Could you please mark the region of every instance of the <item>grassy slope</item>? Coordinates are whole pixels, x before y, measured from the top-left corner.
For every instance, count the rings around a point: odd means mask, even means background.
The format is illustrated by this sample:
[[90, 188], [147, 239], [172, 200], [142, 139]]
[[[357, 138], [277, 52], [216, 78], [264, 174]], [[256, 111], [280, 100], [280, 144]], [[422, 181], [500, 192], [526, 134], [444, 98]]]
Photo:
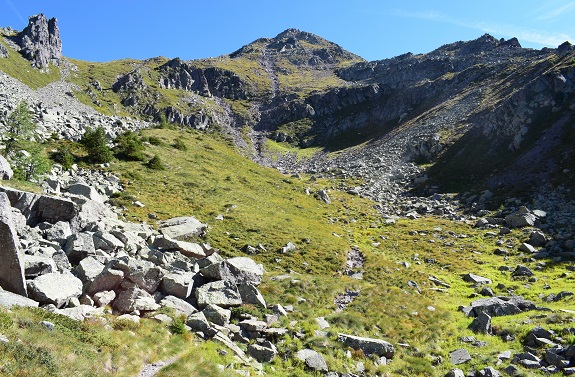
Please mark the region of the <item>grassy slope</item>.
[[[456, 310], [459, 305], [468, 305], [478, 289], [462, 281], [461, 275], [470, 272], [491, 278], [495, 292], [506, 296], [511, 291], [555, 310], [572, 307], [574, 299], [570, 298], [558, 303], [544, 303], [539, 295], [568, 290], [573, 281], [573, 276], [560, 277], [565, 273], [564, 265], [547, 265], [538, 273], [539, 281], [532, 283], [497, 270], [502, 265], [514, 266], [521, 263], [524, 257], [514, 250], [527, 237], [519, 229], [504, 239], [512, 253], [508, 261], [493, 254], [498, 239], [464, 224], [437, 218], [401, 220], [394, 226], [384, 226], [369, 201], [331, 190], [332, 204], [328, 205], [304, 193], [306, 186], [315, 191], [338, 183], [291, 178], [258, 166], [238, 155], [225, 141], [213, 136], [170, 130], [150, 130], [143, 133], [161, 138], [167, 144], [149, 148], [148, 153], [160, 155], [168, 167], [163, 171], [152, 171], [137, 163], [118, 163], [112, 168], [121, 172], [124, 179], [129, 180], [128, 191], [146, 204], [145, 208], [129, 207], [127, 218], [134, 220], [145, 220], [148, 212], [154, 212], [162, 218], [192, 214], [211, 226], [207, 240], [226, 255], [243, 255], [240, 249], [243, 245], [262, 243], [269, 251], [252, 257], [265, 264], [268, 274], [261, 288], [268, 302], [294, 305], [295, 311], [283, 324], [297, 319], [296, 330], [310, 335], [304, 342], [287, 336], [279, 351], [285, 355], [306, 346], [322, 352], [333, 369], [344, 370], [354, 362], [346, 359], [344, 350], [336, 341], [338, 331], [386, 339], [394, 343], [408, 343], [411, 347], [397, 348], [397, 356], [389, 366], [377, 367], [370, 361], [365, 362], [369, 372], [411, 375], [442, 375], [450, 368], [449, 353], [458, 347], [466, 347], [477, 356], [467, 368], [495, 365], [497, 352], [505, 349], [522, 350], [518, 339], [537, 323], [549, 328], [559, 328], [560, 324], [550, 324], [536, 312], [493, 320], [495, 328], [509, 330], [518, 337], [517, 341], [505, 344], [497, 337], [475, 335], [477, 339], [487, 341], [488, 347], [475, 348], [457, 341], [459, 337], [474, 335], [467, 327], [472, 322]], [[354, 245], [367, 257], [364, 280], [358, 281], [343, 275], [345, 254]], [[278, 358], [265, 370], [268, 375], [305, 375], [301, 366]], [[348, 289], [362, 291], [361, 295], [342, 313], [335, 313], [334, 296]], [[325, 316], [332, 325], [327, 339], [312, 336], [317, 327], [314, 321], [316, 316]], [[452, 285], [446, 292], [438, 291], [428, 280], [431, 274]], [[288, 256], [276, 251], [288, 241], [294, 242], [300, 250]], [[174, 139], [182, 135], [188, 147], [188, 151], [180, 151], [170, 146]], [[420, 295], [407, 284], [408, 279], [417, 282], [422, 290]], [[442, 356], [445, 362], [436, 367], [432, 366], [432, 358]], [[289, 273], [290, 278], [278, 281], [271, 278]], [[224, 215], [223, 222], [213, 219], [220, 213]], [[558, 321], [567, 320], [558, 314], [553, 314]], [[495, 289], [498, 283], [505, 285], [506, 289]], [[403, 267], [400, 262], [409, 262], [410, 268]], [[547, 283], [552, 290], [543, 289]], [[536, 263], [528, 263], [533, 270]]]

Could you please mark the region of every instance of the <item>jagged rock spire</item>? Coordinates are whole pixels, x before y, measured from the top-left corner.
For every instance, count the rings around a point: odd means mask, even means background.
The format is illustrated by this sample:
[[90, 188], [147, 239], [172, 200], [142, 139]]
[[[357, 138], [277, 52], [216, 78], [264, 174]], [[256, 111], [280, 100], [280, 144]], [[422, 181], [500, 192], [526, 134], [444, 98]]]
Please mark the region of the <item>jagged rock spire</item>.
[[33, 66], [40, 68], [46, 68], [51, 63], [59, 65], [62, 58], [62, 44], [56, 18], [52, 18], [48, 20], [43, 14], [40, 14], [29, 17], [29, 22], [27, 27], [18, 34], [18, 43], [21, 48], [21, 52], [23, 56], [32, 62]]

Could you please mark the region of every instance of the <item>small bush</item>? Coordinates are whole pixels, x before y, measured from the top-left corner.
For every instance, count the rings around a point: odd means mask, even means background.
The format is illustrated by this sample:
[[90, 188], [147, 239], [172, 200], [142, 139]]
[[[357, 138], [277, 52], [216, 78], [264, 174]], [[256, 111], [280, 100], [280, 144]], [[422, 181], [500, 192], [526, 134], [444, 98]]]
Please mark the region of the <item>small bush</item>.
[[117, 137], [115, 141], [116, 145], [114, 149], [118, 157], [127, 160], [138, 161], [142, 161], [145, 159], [144, 152], [143, 154], [145, 148], [141, 140], [137, 136], [134, 132], [128, 131]]
[[148, 138], [148, 142], [153, 145], [158, 146], [162, 145], [163, 144], [162, 140], [159, 137], [151, 136]]
[[148, 168], [156, 170], [164, 170], [165, 168], [159, 156], [157, 155], [155, 155], [148, 161], [147, 166]]
[[187, 146], [184, 142], [182, 137], [176, 137], [178, 138], [174, 139], [173, 147], [177, 149], [182, 151], [186, 151], [188, 148]]
[[97, 163], [106, 163], [111, 161], [113, 157], [112, 150], [108, 146], [105, 132], [104, 128], [100, 126], [94, 130], [90, 129], [87, 129], [81, 139], [80, 142], [85, 148], [88, 154], [88, 158], [90, 162]]
[[173, 334], [182, 335], [186, 333], [186, 329], [185, 322], [183, 318], [177, 317], [179, 318], [175, 318], [169, 328], [170, 330]]
[[119, 331], [123, 330], [136, 331], [140, 326], [139, 324], [133, 321], [126, 319], [115, 319], [112, 324], [112, 326], [115, 330], [119, 330]]

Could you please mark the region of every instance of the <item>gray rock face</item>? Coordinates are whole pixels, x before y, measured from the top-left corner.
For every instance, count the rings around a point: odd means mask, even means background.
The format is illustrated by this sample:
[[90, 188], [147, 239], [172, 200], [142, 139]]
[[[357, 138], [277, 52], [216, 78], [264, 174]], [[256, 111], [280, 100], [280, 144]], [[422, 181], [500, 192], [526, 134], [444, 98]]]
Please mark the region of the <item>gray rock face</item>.
[[328, 371], [328, 367], [326, 362], [322, 355], [315, 351], [310, 349], [304, 349], [297, 352], [294, 357], [304, 362], [309, 369], [317, 371], [326, 372]]
[[395, 352], [394, 347], [391, 343], [383, 340], [361, 337], [339, 333], [338, 336], [338, 341], [343, 343], [347, 346], [352, 348], [356, 350], [362, 350], [365, 355], [375, 354], [379, 356], [384, 356], [389, 359], [393, 357]]
[[199, 307], [203, 308], [210, 304], [216, 305], [225, 308], [242, 305], [241, 297], [235, 285], [228, 281], [216, 281], [201, 286], [195, 290], [195, 294]]
[[51, 63], [59, 65], [62, 58], [62, 44], [56, 18], [48, 19], [42, 14], [29, 17], [28, 26], [18, 34], [19, 44], [21, 48], [21, 52], [24, 57], [31, 61], [36, 68], [46, 68]]
[[24, 260], [25, 277], [28, 279], [32, 279], [41, 275], [58, 271], [57, 270], [57, 267], [53, 259], [49, 257], [38, 255], [24, 255], [23, 262]]
[[188, 298], [191, 295], [194, 281], [194, 273], [169, 273], [162, 277], [161, 288], [162, 292], [167, 295], [172, 295], [179, 298], [184, 299]]
[[0, 44], [0, 58], [7, 58], [9, 56], [9, 52], [8, 52], [7, 48]]
[[204, 312], [198, 312], [194, 313], [187, 317], [186, 323], [192, 330], [199, 331], [203, 332], [205, 336], [209, 337], [213, 337], [217, 332], [210, 324], [203, 313]]
[[249, 283], [256, 285], [260, 285], [264, 272], [263, 266], [260, 264], [256, 264], [251, 258], [243, 257], [237, 257], [223, 260], [221, 263], [213, 264], [204, 268], [200, 271], [204, 276], [211, 279], [231, 281], [236, 284]]
[[39, 303], [38, 302], [23, 296], [8, 291], [4, 291], [0, 290], [0, 307], [8, 308], [8, 309], [14, 306], [29, 307], [38, 307]]
[[57, 307], [60, 307], [66, 304], [70, 299], [79, 297], [82, 293], [82, 281], [70, 273], [51, 273], [37, 277], [28, 284], [29, 297], [43, 304], [53, 304]]
[[535, 215], [526, 211], [521, 211], [521, 210], [517, 212], [512, 214], [505, 217], [506, 224], [512, 228], [516, 228], [530, 226], [534, 225], [537, 218]]
[[56, 242], [63, 246], [66, 244], [67, 240], [72, 234], [69, 223], [64, 221], [59, 221], [54, 224], [50, 227], [44, 230], [44, 236], [47, 240]]
[[73, 264], [78, 264], [82, 260], [87, 257], [91, 255], [95, 255], [95, 250], [92, 233], [87, 232], [81, 233], [76, 233], [69, 237], [64, 248], [64, 250], [69, 260]]
[[207, 225], [202, 223], [193, 217], [178, 217], [159, 222], [159, 229], [162, 234], [173, 239], [179, 239], [187, 237], [195, 237], [200, 236], [207, 230]]
[[23, 254], [20, 250], [18, 237], [12, 219], [12, 209], [6, 193], [0, 192], [0, 259], [3, 261], [0, 264], [0, 286], [5, 289], [12, 292], [27, 297], [26, 283], [24, 273], [24, 269]]
[[[0, 180], [9, 180], [13, 177], [13, 172], [9, 163], [3, 156], [0, 156]], [[4, 47], [2, 46], [0, 45], [0, 47]]]
[[90, 296], [98, 292], [105, 291], [114, 290], [120, 285], [124, 278], [124, 272], [120, 270], [113, 269], [106, 266], [98, 275], [94, 277], [92, 282], [88, 287], [86, 291]]

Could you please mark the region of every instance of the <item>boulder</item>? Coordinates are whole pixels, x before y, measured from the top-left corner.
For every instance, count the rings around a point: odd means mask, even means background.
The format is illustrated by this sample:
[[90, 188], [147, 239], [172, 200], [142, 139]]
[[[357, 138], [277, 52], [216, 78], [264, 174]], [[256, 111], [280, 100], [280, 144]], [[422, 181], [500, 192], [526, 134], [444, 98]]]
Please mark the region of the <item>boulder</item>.
[[187, 302], [182, 299], [175, 296], [166, 296], [160, 301], [160, 305], [163, 307], [171, 308], [175, 311], [178, 316], [182, 314], [186, 316], [186, 317], [198, 311], [194, 306]]
[[463, 276], [463, 280], [470, 283], [479, 284], [491, 284], [492, 282], [490, 279], [480, 276], [470, 273], [467, 274]]
[[259, 285], [263, 277], [264, 271], [262, 264], [256, 264], [251, 258], [245, 257], [236, 257], [234, 258], [227, 259], [219, 263], [210, 265], [200, 270], [200, 273], [209, 279], [230, 281], [236, 284], [250, 283], [254, 285]]
[[520, 296], [512, 296], [508, 298], [504, 297], [495, 297], [483, 298], [473, 301], [469, 307], [462, 308], [462, 310], [470, 316], [476, 317], [482, 312], [491, 316], [501, 316], [517, 314], [523, 311], [533, 310], [537, 308], [534, 303], [524, 299]]
[[88, 282], [93, 282], [96, 277], [105, 269], [105, 265], [93, 256], [91, 256], [81, 260], [78, 264], [74, 270], [76, 275], [85, 283]]
[[9, 291], [23, 296], [27, 296], [27, 291], [24, 270], [23, 254], [19, 247], [20, 243], [12, 220], [12, 210], [8, 196], [4, 193], [0, 191], [0, 259], [3, 263], [0, 263], [0, 286]]
[[124, 271], [118, 270], [112, 268], [106, 267], [95, 277], [91, 283], [87, 288], [86, 293], [90, 295], [93, 295], [98, 292], [114, 290], [120, 285], [124, 278]]
[[310, 349], [304, 349], [297, 352], [294, 357], [304, 362], [308, 368], [315, 371], [326, 372], [328, 371], [328, 367], [326, 362], [322, 355], [315, 351]]
[[202, 236], [207, 229], [207, 225], [202, 223], [193, 217], [178, 217], [158, 222], [160, 232], [164, 235], [173, 239], [180, 239], [188, 237], [195, 237]]
[[465, 363], [471, 360], [472, 359], [470, 354], [469, 353], [465, 348], [461, 348], [454, 351], [450, 354], [451, 362], [452, 364], [457, 365]]
[[93, 241], [93, 237], [91, 232], [83, 232], [81, 233], [76, 233], [70, 236], [67, 241], [64, 247], [64, 250], [69, 260], [72, 264], [77, 265], [80, 261], [84, 259], [90, 255], [95, 255], [95, 249]]
[[362, 350], [365, 355], [369, 355], [374, 354], [378, 356], [384, 356], [389, 359], [394, 356], [394, 346], [390, 343], [384, 340], [361, 337], [339, 333], [338, 336], [338, 341], [356, 350]]
[[102, 307], [108, 305], [113, 302], [116, 297], [116, 293], [114, 291], [110, 290], [111, 291], [101, 291], [94, 294], [93, 297], [94, 302], [97, 306]]
[[8, 308], [9, 309], [14, 306], [29, 307], [38, 307], [39, 303], [38, 302], [18, 294], [13, 293], [8, 291], [4, 291], [0, 290], [0, 307]]
[[113, 308], [121, 313], [130, 313], [134, 311], [150, 311], [157, 310], [160, 306], [155, 302], [154, 297], [144, 290], [135, 286], [124, 291], [120, 292], [118, 296], [113, 303]]
[[466, 377], [465, 373], [460, 369], [458, 369], [456, 368], [449, 371], [445, 376], [446, 377]]
[[59, 273], [55, 272], [40, 276], [29, 282], [28, 289], [29, 297], [43, 304], [52, 304], [57, 307], [61, 307], [66, 304], [67, 304], [70, 299], [79, 297], [82, 293], [82, 281], [70, 273]]
[[103, 202], [103, 198], [98, 193], [95, 188], [89, 185], [82, 183], [78, 183], [70, 185], [67, 192], [74, 195], [82, 196], [90, 200], [98, 201], [99, 202]]
[[527, 267], [522, 265], [518, 265], [512, 273], [511, 275], [515, 277], [521, 276], [525, 276], [527, 277], [532, 276], [535, 274]]
[[244, 284], [238, 284], [237, 287], [243, 303], [246, 304], [250, 304], [258, 306], [267, 307], [266, 302], [264, 298], [255, 285], [248, 283]]
[[217, 325], [221, 326], [225, 326], [229, 323], [231, 316], [231, 311], [212, 304], [208, 304], [202, 311], [202, 312], [208, 321]]
[[115, 252], [124, 248], [124, 243], [113, 235], [107, 232], [98, 231], [93, 234], [93, 239], [94, 245], [96, 249], [100, 249], [109, 252]]
[[260, 332], [265, 330], [268, 326], [266, 322], [255, 319], [247, 319], [240, 322], [239, 321], [239, 326], [249, 332]]
[[130, 259], [128, 263], [128, 269], [125, 273], [125, 278], [131, 281], [151, 294], [155, 292], [159, 286], [165, 273], [163, 269], [155, 265], [151, 262], [143, 260]]
[[469, 327], [472, 331], [477, 332], [475, 333], [491, 334], [491, 316], [483, 312], [480, 312], [473, 320]]
[[194, 278], [196, 274], [192, 272], [186, 273], [169, 273], [163, 276], [160, 288], [163, 293], [167, 295], [172, 295], [179, 298], [184, 299], [188, 298], [191, 294], [194, 283]]
[[517, 228], [529, 226], [534, 226], [537, 217], [524, 207], [516, 212], [505, 217], [505, 221], [507, 225], [511, 228]]
[[13, 177], [13, 172], [9, 163], [4, 157], [0, 155], [0, 180], [9, 180]]
[[253, 344], [249, 346], [247, 350], [247, 354], [255, 358], [259, 362], [270, 362], [277, 354], [277, 349], [270, 341], [265, 341], [260, 344]]
[[72, 234], [69, 222], [59, 221], [45, 229], [44, 230], [44, 238], [49, 241], [57, 242], [62, 248], [66, 243], [68, 239]]
[[40, 255], [25, 255], [23, 256], [25, 275], [26, 279], [32, 279], [41, 275], [49, 273], [56, 272], [57, 268], [56, 264], [52, 258]]
[[202, 332], [206, 336], [211, 338], [218, 332], [210, 324], [203, 313], [204, 312], [197, 312], [192, 314], [187, 317], [186, 324], [193, 330]]
[[116, 220], [117, 216], [109, 207], [102, 203], [97, 201], [85, 199], [78, 200], [78, 198], [74, 198], [76, 201], [79, 207], [78, 213], [70, 221], [71, 229], [75, 232], [83, 230], [90, 224], [102, 221], [105, 223], [111, 220]]
[[216, 305], [225, 308], [227, 308], [242, 305], [241, 297], [235, 284], [228, 281], [221, 280], [202, 285], [195, 290], [195, 295], [199, 307], [203, 308], [210, 304]]
[[547, 242], [547, 237], [540, 231], [532, 231], [530, 235], [528, 243], [533, 246], [535, 247], [539, 247], [544, 246]]
[[13, 189], [0, 186], [0, 190], [6, 193], [13, 208], [17, 208], [25, 216], [27, 224], [32, 227], [42, 222], [48, 222], [53, 224], [59, 221], [71, 221], [78, 213], [78, 209], [74, 202], [67, 199], [45, 195], [36, 194]]

